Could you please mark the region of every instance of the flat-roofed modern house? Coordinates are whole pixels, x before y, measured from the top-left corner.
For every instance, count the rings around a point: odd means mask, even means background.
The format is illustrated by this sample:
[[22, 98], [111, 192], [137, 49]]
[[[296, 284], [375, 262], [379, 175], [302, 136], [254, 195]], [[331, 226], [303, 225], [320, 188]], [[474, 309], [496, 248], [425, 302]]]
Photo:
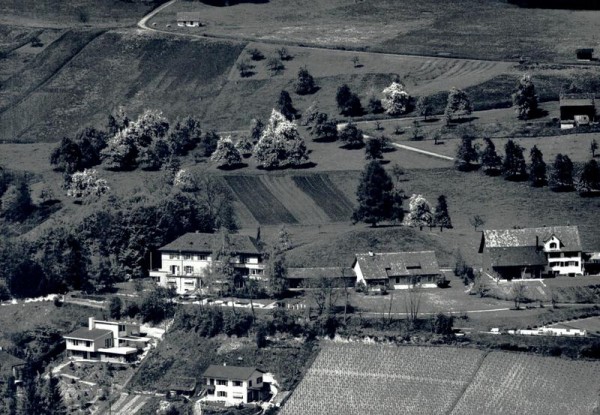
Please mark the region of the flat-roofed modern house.
[[134, 323], [103, 321], [96, 320], [92, 317], [89, 317], [88, 326], [80, 328], [64, 336], [66, 343], [67, 356], [71, 358], [112, 362], [128, 362], [134, 360], [139, 352], [148, 343], [149, 339], [141, 335], [138, 325]]
[[357, 277], [357, 283], [364, 283], [368, 289], [377, 289], [383, 287], [397, 289], [406, 289], [417, 285], [424, 288], [438, 287], [437, 283], [443, 275], [439, 268], [436, 256], [434, 251], [420, 251], [418, 252], [370, 253], [357, 254], [352, 267]]
[[583, 274], [582, 246], [577, 226], [555, 226], [549, 227], [499, 230], [484, 230], [481, 239], [479, 253], [483, 254], [482, 263], [483, 272], [496, 279], [524, 279], [563, 275], [574, 276]]
[[176, 17], [177, 21], [177, 25], [181, 27], [199, 27], [202, 25], [200, 20], [201, 18], [201, 13], [197, 12], [178, 12]]
[[565, 94], [560, 96], [560, 109], [561, 129], [568, 129], [583, 125], [587, 125], [595, 121], [596, 115], [595, 98], [593, 94]]
[[204, 387], [206, 394], [203, 398], [205, 400], [224, 403], [228, 405], [234, 405], [262, 400], [264, 395], [263, 371], [254, 367], [247, 367], [223, 365], [210, 365], [202, 375]]
[[243, 277], [254, 279], [262, 279], [264, 268], [263, 255], [255, 238], [245, 235], [233, 234], [227, 236], [225, 242], [222, 234], [199, 233], [195, 232], [186, 234], [159, 249], [161, 257], [161, 268], [150, 272], [150, 276], [161, 286], [175, 289], [178, 294], [192, 293], [203, 287], [203, 280], [206, 276], [206, 272], [214, 262], [218, 262], [220, 258], [213, 258], [214, 252], [218, 252], [219, 247], [226, 245], [226, 249], [231, 253], [230, 261], [236, 270]]

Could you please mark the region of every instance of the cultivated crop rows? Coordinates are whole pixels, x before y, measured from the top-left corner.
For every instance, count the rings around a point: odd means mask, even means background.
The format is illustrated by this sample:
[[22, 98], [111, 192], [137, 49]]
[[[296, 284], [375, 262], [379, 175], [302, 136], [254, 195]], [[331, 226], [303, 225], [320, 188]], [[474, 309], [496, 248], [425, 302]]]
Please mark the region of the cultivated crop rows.
[[346, 221], [350, 219], [353, 209], [353, 205], [326, 175], [322, 174], [305, 176], [294, 176], [293, 181], [300, 189], [311, 197], [318, 206], [322, 208], [332, 221]]
[[457, 404], [452, 414], [498, 414], [521, 413], [547, 415], [558, 414], [591, 414], [599, 402], [600, 372], [600, 362], [582, 361], [572, 361], [563, 359], [502, 352], [489, 353], [474, 379]]
[[326, 345], [313, 364], [305, 377], [281, 411], [281, 415], [318, 414], [406, 414], [419, 413], [438, 414], [448, 412], [468, 384], [478, 367], [485, 353], [476, 350], [417, 347], [402, 347], [356, 344], [345, 344], [341, 345]]

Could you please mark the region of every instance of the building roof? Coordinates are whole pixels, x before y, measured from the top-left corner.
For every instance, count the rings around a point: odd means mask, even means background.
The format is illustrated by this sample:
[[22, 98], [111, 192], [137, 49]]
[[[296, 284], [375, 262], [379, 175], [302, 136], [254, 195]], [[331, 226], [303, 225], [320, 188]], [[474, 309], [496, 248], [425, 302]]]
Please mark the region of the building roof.
[[310, 268], [287, 268], [287, 279], [299, 279], [322, 278], [355, 278], [356, 276], [352, 268], [342, 267], [314, 267]]
[[554, 235], [561, 241], [561, 250], [566, 251], [582, 251], [581, 244], [578, 228], [577, 226], [555, 226], [553, 227], [527, 228], [521, 229], [491, 230], [484, 230], [479, 252], [482, 253], [484, 248], [496, 248], [535, 247], [537, 243], [540, 245], [547, 241]]
[[502, 267], [513, 266], [517, 267], [530, 266], [543, 266], [547, 264], [547, 260], [543, 251], [533, 246], [527, 246], [523, 247], [491, 248], [489, 251], [490, 265], [493, 267]]
[[249, 379], [255, 371], [264, 372], [254, 367], [231, 366], [217, 365], [210, 365], [203, 374], [203, 378], [213, 378], [244, 381]]
[[193, 393], [197, 385], [196, 379], [191, 377], [176, 377], [169, 385], [168, 390], [180, 392], [184, 392]]
[[427, 275], [441, 274], [438, 264], [436, 256], [434, 251], [422, 251], [420, 252], [408, 252], [364, 254], [356, 254], [355, 263], [358, 263], [365, 279], [366, 280], [386, 279], [398, 276]]
[[177, 21], [199, 21], [201, 17], [202, 16], [200, 12], [178, 12], [177, 15]]
[[95, 340], [104, 336], [107, 334], [111, 334], [114, 333], [110, 330], [98, 329], [90, 329], [86, 327], [78, 329], [62, 337], [67, 338], [74, 339], [91, 340]]
[[[159, 249], [161, 251], [170, 251], [200, 253], [211, 253], [214, 249], [218, 247], [222, 237], [220, 234], [200, 233], [191, 232], [187, 233]], [[232, 234], [228, 235], [229, 241], [229, 248], [233, 253], [244, 254], [261, 254], [255, 238], [245, 235]]]
[[594, 100], [594, 96], [590, 94], [570, 94], [566, 95], [560, 95], [560, 107], [569, 106], [594, 106], [595, 104]]
[[3, 350], [0, 350], [0, 376], [5, 375], [9, 375], [11, 372], [13, 367], [18, 366], [25, 365], [25, 361]]

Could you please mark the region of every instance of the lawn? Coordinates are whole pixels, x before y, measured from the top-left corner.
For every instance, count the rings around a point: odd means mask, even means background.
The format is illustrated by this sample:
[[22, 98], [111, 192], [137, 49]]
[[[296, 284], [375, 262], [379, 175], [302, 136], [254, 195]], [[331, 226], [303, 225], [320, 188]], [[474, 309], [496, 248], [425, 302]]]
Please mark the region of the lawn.
[[[486, 1], [468, 0], [455, 1], [442, 7], [434, 0], [425, 0], [417, 4], [404, 0], [392, 2], [381, 0], [351, 3], [341, 0], [330, 0], [316, 4], [307, 0], [272, 0], [268, 2], [244, 2], [228, 7], [218, 7], [188, 2], [179, 2], [163, 11], [149, 22], [164, 30], [242, 37], [250, 39], [284, 41], [330, 47], [341, 47], [391, 52], [433, 55], [437, 54], [490, 59], [517, 59], [524, 55], [534, 60], [575, 60], [575, 48], [595, 43], [593, 27], [600, 16], [599, 11], [580, 11], [520, 8], [499, 0]], [[180, 11], [200, 11], [204, 27], [196, 28], [178, 28], [175, 23], [175, 14]]]

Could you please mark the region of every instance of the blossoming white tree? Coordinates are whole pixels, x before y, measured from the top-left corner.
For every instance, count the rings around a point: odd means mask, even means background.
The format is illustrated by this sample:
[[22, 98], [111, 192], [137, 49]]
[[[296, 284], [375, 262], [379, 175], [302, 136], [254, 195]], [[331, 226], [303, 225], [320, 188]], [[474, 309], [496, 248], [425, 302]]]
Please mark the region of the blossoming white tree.
[[409, 211], [404, 220], [404, 224], [408, 226], [418, 227], [422, 230], [423, 226], [431, 226], [433, 222], [433, 215], [431, 211], [431, 206], [427, 200], [420, 194], [413, 194], [409, 200]]
[[217, 143], [217, 147], [211, 157], [211, 160], [217, 162], [220, 168], [230, 168], [238, 165], [241, 163], [242, 159], [240, 152], [233, 142], [230, 136], [226, 137], [221, 137]]
[[386, 87], [382, 92], [383, 95], [382, 104], [387, 114], [392, 115], [400, 115], [407, 112], [410, 99], [410, 95], [405, 90], [405, 86], [397, 82], [393, 82], [390, 86]]
[[71, 177], [67, 189], [67, 196], [79, 199], [89, 200], [93, 198], [97, 198], [111, 190], [105, 179], [99, 178], [95, 169], [87, 169], [82, 172], [76, 172]]

